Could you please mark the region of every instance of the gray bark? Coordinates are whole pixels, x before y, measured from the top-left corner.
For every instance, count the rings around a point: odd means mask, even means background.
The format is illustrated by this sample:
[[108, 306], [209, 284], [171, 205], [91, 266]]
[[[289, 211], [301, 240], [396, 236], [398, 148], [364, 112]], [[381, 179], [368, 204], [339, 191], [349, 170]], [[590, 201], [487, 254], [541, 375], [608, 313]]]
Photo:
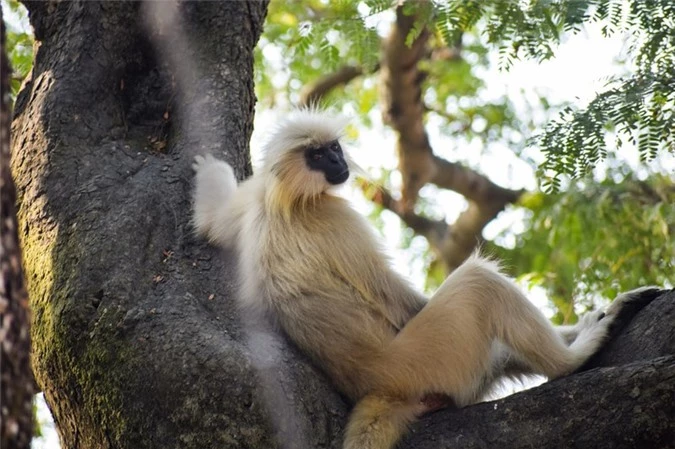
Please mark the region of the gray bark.
[[[219, 252], [193, 236], [190, 224], [191, 160], [195, 154], [208, 151], [231, 162], [241, 179], [251, 173], [248, 152], [253, 110], [252, 49], [261, 31], [266, 2], [182, 2], [176, 16], [155, 10], [163, 19], [146, 23], [138, 2], [27, 2], [39, 44], [32, 78], [18, 98], [14, 123], [13, 169], [18, 188], [20, 229], [33, 314], [33, 367], [66, 448], [338, 448], [349, 407], [315, 368], [282, 338], [261, 329], [243, 328], [233, 302], [235, 286], [232, 254]], [[462, 447], [510, 446], [563, 447], [558, 435], [574, 436], [586, 444], [596, 438], [595, 425], [601, 425], [627, 440], [661, 442], [672, 433], [672, 424], [662, 418], [673, 413], [665, 388], [672, 383], [673, 358], [653, 358], [672, 353], [672, 322], [673, 294], [646, 307], [660, 312], [647, 324], [670, 343], [650, 353], [642, 364], [591, 370], [500, 401], [456, 411], [443, 411], [422, 420], [402, 447], [446, 447], [459, 441]], [[630, 413], [640, 406], [639, 424], [613, 423], [588, 404], [608, 400], [621, 412]], [[629, 332], [638, 337], [646, 333], [640, 326]], [[640, 358], [634, 354], [622, 363]]]

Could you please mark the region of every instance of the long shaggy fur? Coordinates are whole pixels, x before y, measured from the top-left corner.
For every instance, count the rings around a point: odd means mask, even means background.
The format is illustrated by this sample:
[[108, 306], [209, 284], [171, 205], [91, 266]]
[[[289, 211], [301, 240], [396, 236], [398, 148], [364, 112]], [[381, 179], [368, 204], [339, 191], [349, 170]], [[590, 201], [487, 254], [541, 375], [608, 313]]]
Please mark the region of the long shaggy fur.
[[340, 139], [346, 120], [309, 108], [291, 113], [269, 137], [261, 170], [235, 189], [233, 169], [209, 156], [196, 160], [195, 228], [215, 244], [235, 246], [238, 250], [241, 281], [240, 302], [243, 307], [273, 317], [285, 334], [330, 376], [337, 388], [357, 403], [345, 433], [345, 449], [383, 449], [392, 448], [409, 423], [429, 409], [428, 395], [448, 395], [456, 405], [462, 406], [480, 400], [500, 378], [538, 373], [554, 378], [574, 371], [602, 345], [613, 316], [589, 315], [576, 326], [555, 329], [500, 270], [496, 263], [475, 254], [451, 275], [429, 300], [414, 290], [392, 270], [366, 220], [355, 212], [344, 199], [336, 196], [321, 172], [309, 170], [302, 156], [305, 148]]

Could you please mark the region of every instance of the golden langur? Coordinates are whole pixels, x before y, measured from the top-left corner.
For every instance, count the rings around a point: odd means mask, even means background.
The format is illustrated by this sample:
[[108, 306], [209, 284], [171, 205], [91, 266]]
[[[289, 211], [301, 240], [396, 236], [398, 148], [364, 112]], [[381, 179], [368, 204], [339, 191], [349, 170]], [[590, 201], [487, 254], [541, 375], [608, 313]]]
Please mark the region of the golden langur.
[[368, 222], [333, 191], [348, 180], [353, 164], [340, 143], [346, 119], [313, 109], [292, 111], [271, 135], [265, 148], [263, 164], [255, 175], [238, 185], [231, 166], [208, 155], [195, 159], [194, 223], [198, 233], [218, 245], [236, 247], [239, 259], [240, 290], [238, 295], [241, 306], [273, 319], [283, 332], [330, 377], [338, 389], [356, 403], [345, 432], [344, 449], [385, 449], [393, 447], [412, 420], [437, 406], [437, 397], [448, 397], [459, 407], [479, 401], [501, 378], [538, 373], [553, 379], [578, 369], [603, 343], [616, 313], [603, 314], [596, 312], [585, 315], [576, 326], [554, 327], [500, 271], [497, 263], [475, 254], [452, 273], [429, 300], [393, 271]]

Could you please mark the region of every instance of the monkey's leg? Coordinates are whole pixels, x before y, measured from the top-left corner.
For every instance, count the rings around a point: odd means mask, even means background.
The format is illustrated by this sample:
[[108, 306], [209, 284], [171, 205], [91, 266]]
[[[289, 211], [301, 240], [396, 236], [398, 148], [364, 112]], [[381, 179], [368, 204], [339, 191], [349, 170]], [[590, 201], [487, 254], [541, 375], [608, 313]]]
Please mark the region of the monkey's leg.
[[612, 317], [606, 317], [582, 329], [569, 347], [534, 305], [528, 301], [516, 286], [499, 272], [497, 266], [491, 262], [474, 256], [450, 275], [425, 308], [404, 327], [385, 352], [378, 373], [387, 391], [406, 391], [422, 395], [428, 392], [440, 392], [450, 394], [459, 405], [466, 405], [479, 399], [485, 388], [499, 373], [499, 367], [494, 365], [494, 343], [498, 340], [516, 355], [518, 363], [531, 368], [533, 372], [553, 378], [572, 372], [599, 349], [606, 336]]
[[[600, 311], [585, 315], [578, 325], [555, 329], [511, 281], [502, 275], [495, 264], [475, 256], [452, 274], [424, 308], [408, 323], [374, 363], [372, 373], [374, 392], [357, 404], [350, 419], [345, 440], [345, 449], [388, 449], [394, 445], [409, 422], [425, 411], [422, 400], [428, 393], [444, 393], [450, 395], [458, 407], [478, 401], [494, 381], [502, 375], [539, 374], [555, 377], [574, 371], [599, 349], [616, 314], [610, 312], [605, 318]], [[392, 397], [405, 398], [400, 400], [387, 399]]]

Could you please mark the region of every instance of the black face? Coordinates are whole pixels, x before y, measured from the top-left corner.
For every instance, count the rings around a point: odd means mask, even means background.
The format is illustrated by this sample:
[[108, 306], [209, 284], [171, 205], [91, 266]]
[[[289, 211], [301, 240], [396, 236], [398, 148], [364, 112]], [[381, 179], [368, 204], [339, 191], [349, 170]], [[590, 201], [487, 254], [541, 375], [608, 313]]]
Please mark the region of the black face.
[[305, 150], [305, 160], [310, 170], [322, 171], [327, 182], [333, 185], [337, 185], [346, 181], [349, 176], [349, 170], [343, 154], [342, 148], [337, 140], [317, 147], [311, 147]]

